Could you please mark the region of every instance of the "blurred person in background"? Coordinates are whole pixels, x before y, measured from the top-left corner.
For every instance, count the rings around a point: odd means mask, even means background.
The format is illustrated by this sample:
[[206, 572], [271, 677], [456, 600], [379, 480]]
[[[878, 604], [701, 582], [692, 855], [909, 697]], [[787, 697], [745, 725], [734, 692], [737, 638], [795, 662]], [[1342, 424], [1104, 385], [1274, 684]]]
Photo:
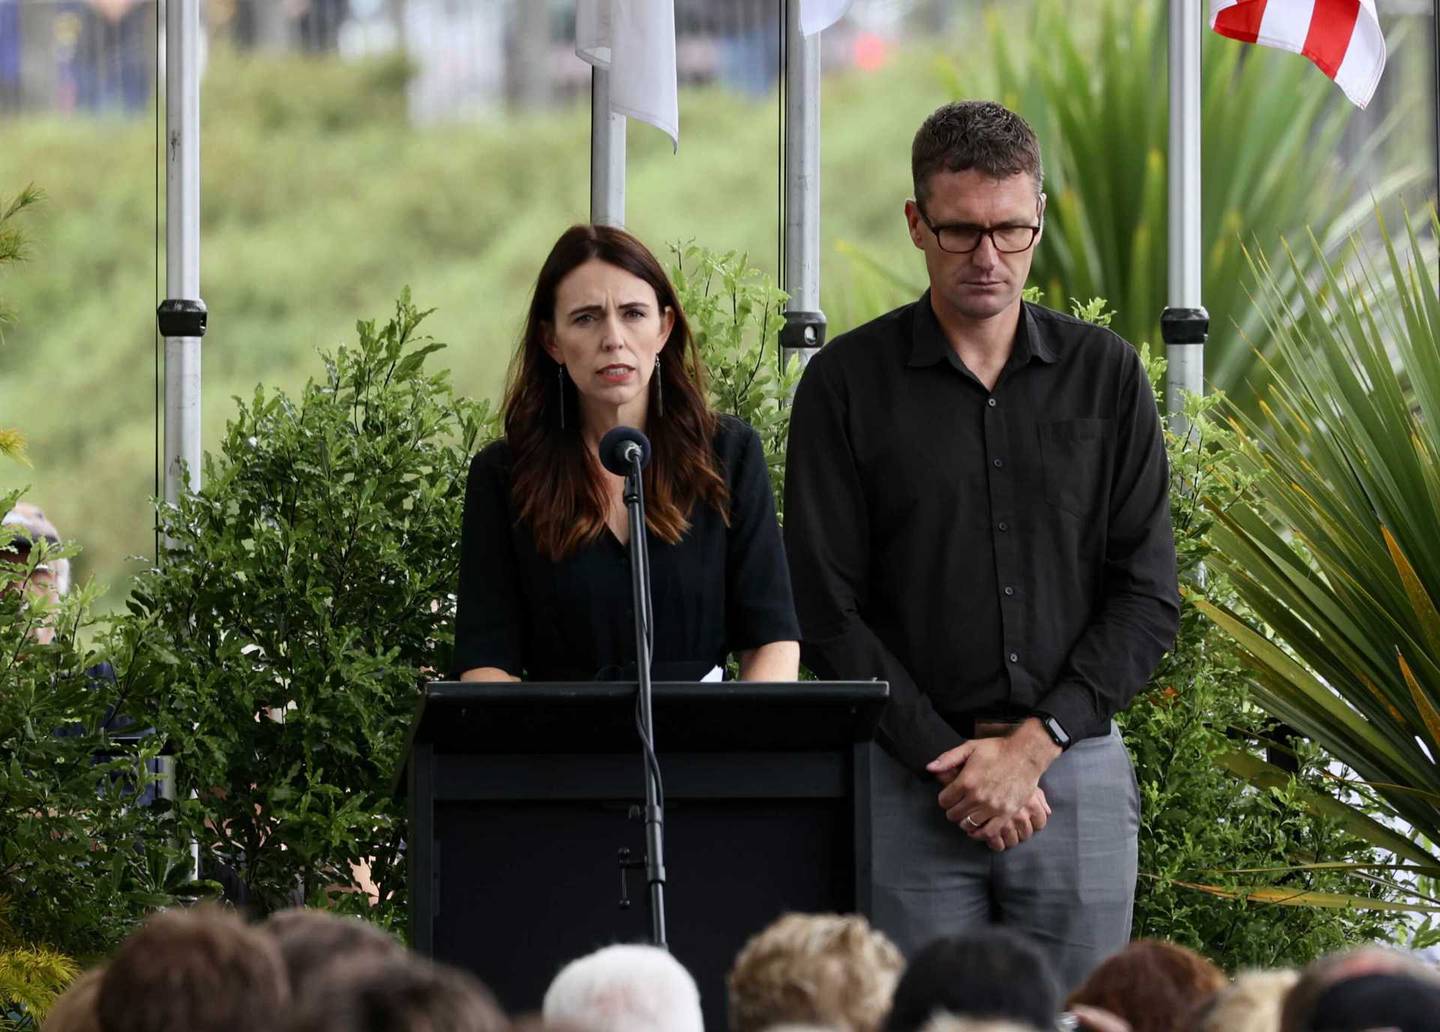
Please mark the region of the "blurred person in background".
[[1433, 977], [1410, 974], [1371, 974], [1344, 979], [1331, 985], [1317, 998], [1313, 1013], [1306, 1028], [1308, 1032], [1374, 1032], [1382, 1029], [1388, 1032], [1440, 1032], [1440, 985]]
[[97, 1005], [99, 990], [104, 971], [103, 966], [88, 970], [77, 977], [59, 998], [55, 1000], [41, 1025], [41, 1032], [101, 1032]]
[[1400, 975], [1427, 981], [1439, 977], [1433, 967], [1410, 955], [1387, 947], [1367, 946], [1353, 950], [1331, 954], [1314, 961], [1303, 969], [1296, 984], [1285, 997], [1281, 1015], [1280, 1032], [1305, 1032], [1326, 1027], [1321, 1022], [1326, 1016], [1319, 1006], [1320, 998], [1333, 986], [1344, 981], [1375, 975]]
[[376, 927], [358, 918], [305, 907], [295, 907], [272, 913], [258, 926], [277, 942], [286, 970], [293, 998], [300, 999], [323, 970], [335, 963], [369, 957], [404, 957], [405, 949], [399, 942]]
[[107, 967], [100, 984], [97, 1005], [101, 1032], [244, 1032], [283, 1028], [289, 1015], [290, 991], [278, 946], [271, 937], [247, 925], [233, 913], [209, 904], [192, 908], [168, 910], [155, 915], [125, 940]]
[[[32, 552], [39, 545], [47, 549], [58, 549], [61, 543], [58, 531], [38, 506], [21, 500], [0, 519], [0, 524], [11, 529], [14, 536], [0, 551], [0, 560], [23, 566], [31, 560]], [[53, 609], [68, 592], [70, 585], [70, 566], [68, 558], [47, 556], [24, 581], [23, 589], [27, 597], [41, 600]], [[40, 644], [50, 644], [53, 640], [55, 631], [52, 622], [48, 619], [37, 622], [31, 631], [31, 637]]]
[[1044, 950], [1020, 932], [993, 926], [961, 936], [939, 938], [918, 952], [910, 961], [894, 993], [892, 1007], [884, 1025], [885, 1032], [919, 1032], [936, 1014], [962, 1018], [1011, 1021], [1038, 1029], [1050, 1029], [1056, 1024], [1062, 995], [1059, 981]]
[[1096, 1008], [1122, 1019], [1136, 1032], [1187, 1032], [1194, 1009], [1227, 985], [1224, 973], [1213, 963], [1193, 951], [1168, 942], [1148, 939], [1134, 942], [1103, 962], [1067, 1000], [1069, 1008]]
[[654, 614], [652, 668], [655, 681], [718, 679], [733, 654], [742, 680], [793, 681], [798, 675], [798, 630], [766, 461], [759, 437], [746, 423], [710, 410], [699, 356], [675, 290], [655, 257], [638, 239], [616, 227], [581, 224], [562, 234], [541, 268], [504, 399], [504, 437], [481, 450], [470, 468], [463, 519], [453, 668], [461, 679], [479, 681], [573, 681], [634, 679], [635, 657], [624, 479], [603, 469], [598, 454], [599, 439], [615, 426], [635, 427], [648, 436], [652, 451], [643, 475]]
[[464, 971], [401, 952], [391, 955], [352, 953], [314, 973], [288, 1024], [269, 1026], [296, 1032], [506, 1032], [511, 1026], [490, 992], [480, 981]]
[[892, 996], [905, 962], [897, 947], [859, 915], [813, 914], [786, 914], [746, 942], [727, 978], [730, 1032], [761, 1032], [783, 1023], [812, 1023], [844, 1032], [877, 1032], [889, 1010]]
[[1292, 969], [1247, 971], [1237, 976], [1233, 982], [1198, 1007], [1190, 1023], [1193, 1032], [1278, 1032], [1284, 1000], [1299, 978], [1298, 972]]
[[704, 1032], [699, 993], [693, 977], [668, 951], [647, 945], [612, 945], [571, 962], [558, 973], [545, 993], [542, 1010], [545, 1022], [595, 1032]]

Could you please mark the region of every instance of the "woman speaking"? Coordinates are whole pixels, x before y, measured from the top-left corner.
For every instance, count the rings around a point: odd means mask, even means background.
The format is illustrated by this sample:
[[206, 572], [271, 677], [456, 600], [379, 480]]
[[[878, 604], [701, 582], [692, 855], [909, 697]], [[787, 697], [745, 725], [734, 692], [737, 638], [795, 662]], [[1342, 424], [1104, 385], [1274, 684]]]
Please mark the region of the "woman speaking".
[[714, 414], [706, 401], [701, 363], [674, 290], [656, 259], [636, 238], [618, 228], [585, 225], [569, 228], [554, 245], [540, 272], [517, 354], [512, 361], [504, 405], [504, 437], [483, 449], [471, 463], [464, 513], [453, 669], [464, 681], [634, 679], [635, 644], [623, 479], [602, 468], [597, 443], [613, 426], [633, 426], [647, 433], [653, 449], [643, 477], [654, 617], [653, 675], [656, 680], [693, 681], [715, 676], [734, 653], [742, 680], [794, 681], [798, 670], [798, 629], [764, 456], [756, 432], [735, 417]]

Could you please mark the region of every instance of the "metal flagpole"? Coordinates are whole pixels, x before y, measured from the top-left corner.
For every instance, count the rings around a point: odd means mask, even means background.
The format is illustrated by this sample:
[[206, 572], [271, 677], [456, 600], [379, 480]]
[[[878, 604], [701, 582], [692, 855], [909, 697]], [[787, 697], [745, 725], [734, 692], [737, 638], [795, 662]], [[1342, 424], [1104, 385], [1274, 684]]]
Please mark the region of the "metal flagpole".
[[610, 71], [592, 66], [592, 103], [590, 213], [591, 222], [623, 227], [625, 222], [626, 157], [626, 117], [612, 113], [610, 106]]
[[820, 309], [820, 32], [807, 37], [801, 32], [801, 3], [797, 0], [784, 3], [786, 22], [786, 121], [784, 147], [785, 240], [784, 285], [790, 297], [780, 338], [782, 364], [796, 356], [803, 365], [825, 341], [826, 320]]
[[[166, 114], [165, 150], [166, 170], [166, 296], [157, 309], [158, 330], [165, 339], [164, 438], [164, 499], [167, 509], [176, 505], [184, 488], [194, 493], [201, 485], [201, 341], [206, 331], [207, 313], [199, 291], [199, 227], [200, 147], [199, 88], [200, 29], [199, 0], [170, 0], [165, 4]], [[174, 799], [173, 756], [163, 756], [161, 771], [161, 792]], [[199, 875], [199, 845], [191, 842], [192, 876]], [[167, 534], [166, 547], [175, 544]]]
[[166, 297], [157, 310], [160, 334], [165, 337], [164, 501], [170, 507], [179, 500], [182, 484], [192, 492], [200, 487], [201, 341], [206, 331], [206, 310], [199, 290], [199, 204], [200, 198], [199, 79], [200, 31], [199, 0], [171, 0], [165, 6], [166, 43]]
[[1189, 429], [1183, 415], [1183, 394], [1204, 392], [1204, 347], [1208, 334], [1208, 313], [1202, 303], [1201, 174], [1201, 73], [1203, 0], [1169, 0], [1169, 72], [1168, 239], [1168, 305], [1161, 314], [1161, 327], [1167, 354], [1166, 410], [1175, 418], [1171, 427], [1179, 434]]

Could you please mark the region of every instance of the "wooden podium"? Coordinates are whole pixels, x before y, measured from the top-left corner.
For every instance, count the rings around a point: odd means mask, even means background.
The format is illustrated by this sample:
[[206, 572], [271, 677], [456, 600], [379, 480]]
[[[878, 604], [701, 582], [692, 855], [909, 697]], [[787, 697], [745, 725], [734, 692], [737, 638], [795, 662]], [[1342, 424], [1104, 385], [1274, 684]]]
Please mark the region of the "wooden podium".
[[[644, 786], [633, 683], [432, 683], [426, 689], [413, 724], [403, 784], [408, 793], [410, 928], [415, 949], [478, 974], [512, 1013], [538, 1010], [546, 987], [562, 964], [608, 943], [647, 941], [648, 897], [643, 866], [623, 867], [622, 849], [635, 864], [644, 859], [644, 826], [630, 811], [644, 800]], [[869, 743], [889, 691], [882, 682], [655, 683], [653, 713], [665, 804], [666, 918], [671, 949], [699, 982], [708, 1028], [725, 1028], [724, 976], [743, 941], [784, 912], [868, 911], [870, 899]]]

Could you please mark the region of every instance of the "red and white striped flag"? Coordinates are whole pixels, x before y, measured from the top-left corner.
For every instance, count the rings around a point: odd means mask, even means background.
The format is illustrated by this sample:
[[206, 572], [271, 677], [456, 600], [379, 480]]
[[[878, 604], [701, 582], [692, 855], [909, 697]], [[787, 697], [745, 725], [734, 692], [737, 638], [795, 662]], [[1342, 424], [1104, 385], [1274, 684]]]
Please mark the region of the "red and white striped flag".
[[1373, 0], [1211, 0], [1210, 22], [1212, 30], [1226, 37], [1303, 54], [1332, 79], [1355, 105], [1364, 109], [1374, 92], [1386, 62], [1386, 47]]

